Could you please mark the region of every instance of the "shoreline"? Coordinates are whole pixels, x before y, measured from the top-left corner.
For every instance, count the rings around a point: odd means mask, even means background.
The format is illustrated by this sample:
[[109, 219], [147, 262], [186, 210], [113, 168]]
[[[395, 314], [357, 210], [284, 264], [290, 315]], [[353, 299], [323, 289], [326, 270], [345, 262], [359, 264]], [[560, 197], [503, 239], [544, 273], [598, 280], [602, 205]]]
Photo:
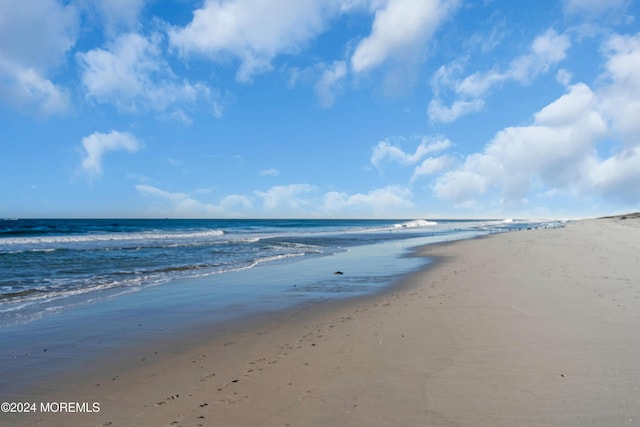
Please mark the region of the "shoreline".
[[[75, 371], [112, 357], [122, 359], [121, 354], [128, 354], [146, 346], [155, 346], [192, 336], [191, 331], [203, 328], [225, 331], [238, 325], [249, 324], [284, 313], [321, 302], [377, 293], [396, 277], [416, 268], [424, 261], [401, 256], [412, 245], [406, 240], [388, 244], [359, 246], [333, 256], [316, 257], [278, 264], [267, 264], [229, 274], [206, 276], [143, 289], [113, 298], [99, 299], [96, 303], [83, 305], [29, 322], [10, 326], [0, 331], [0, 340], [12, 344], [0, 349], [0, 358], [3, 362], [0, 372], [0, 395], [32, 389], [28, 381], [36, 385], [59, 371]], [[336, 268], [348, 271], [343, 275], [333, 275]]]
[[640, 348], [636, 327], [640, 326], [640, 278], [636, 269], [640, 239], [629, 238], [631, 232], [640, 235], [639, 220], [584, 220], [561, 229], [519, 231], [426, 246], [417, 251], [437, 261], [409, 275], [381, 293], [301, 307], [236, 324], [230, 332], [200, 331], [191, 337], [169, 341], [161, 352], [151, 346], [135, 356], [140, 358], [124, 369], [122, 361], [95, 368], [90, 375], [66, 376], [49, 384], [47, 391], [36, 397], [41, 400], [100, 403], [100, 413], [8, 415], [9, 425], [71, 426], [80, 425], [266, 425], [475, 425], [629, 425], [640, 420], [640, 392], [638, 388]]

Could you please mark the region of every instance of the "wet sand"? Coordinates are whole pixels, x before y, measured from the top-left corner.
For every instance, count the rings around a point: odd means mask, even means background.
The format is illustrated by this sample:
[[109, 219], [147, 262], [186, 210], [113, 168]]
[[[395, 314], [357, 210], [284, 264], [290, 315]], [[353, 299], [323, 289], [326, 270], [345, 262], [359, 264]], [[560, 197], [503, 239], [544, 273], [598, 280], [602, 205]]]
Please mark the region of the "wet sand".
[[560, 229], [522, 231], [422, 248], [421, 255], [433, 257], [439, 262], [409, 276], [388, 291], [375, 296], [308, 306], [238, 323], [224, 332], [202, 329], [190, 336], [140, 348], [75, 375], [67, 374], [42, 386], [39, 392], [10, 398], [37, 402], [58, 402], [99, 403], [99, 413], [69, 413], [1, 414], [2, 425], [37, 426], [538, 426], [640, 425], [640, 219], [629, 217], [581, 221]]

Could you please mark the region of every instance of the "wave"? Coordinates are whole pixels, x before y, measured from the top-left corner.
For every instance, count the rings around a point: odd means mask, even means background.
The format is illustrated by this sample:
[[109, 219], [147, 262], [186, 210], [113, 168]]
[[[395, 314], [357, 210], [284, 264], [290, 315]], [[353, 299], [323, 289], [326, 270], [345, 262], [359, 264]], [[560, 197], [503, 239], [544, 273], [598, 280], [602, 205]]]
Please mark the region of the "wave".
[[397, 224], [393, 224], [394, 228], [416, 228], [433, 226], [438, 224], [437, 222], [425, 220], [423, 219], [415, 219], [417, 220], [413, 220], [406, 222]]
[[[4, 289], [0, 294], [0, 314], [15, 311], [34, 304], [47, 304], [53, 301], [90, 294], [95, 296], [97, 292], [110, 291], [116, 291], [121, 292], [126, 290], [133, 291], [162, 284], [178, 278], [186, 279], [241, 271], [253, 268], [261, 264], [279, 261], [291, 258], [300, 257], [318, 253], [313, 251], [281, 254], [248, 260], [243, 263], [233, 265], [199, 264], [170, 267], [137, 272], [131, 271], [123, 271], [98, 278], [94, 277], [89, 285], [84, 280], [77, 282], [68, 282], [62, 281], [56, 285], [50, 286], [16, 290]], [[117, 276], [126, 276], [118, 280]]]
[[45, 304], [53, 301], [92, 294], [103, 291], [126, 290], [134, 290], [157, 285], [168, 282], [172, 279], [170, 275], [147, 273], [125, 278], [124, 280], [118, 280], [112, 276], [106, 276], [93, 279], [89, 285], [86, 281], [72, 282], [61, 281], [57, 284], [52, 286], [44, 286], [12, 292], [7, 292], [0, 295], [0, 314], [16, 310], [16, 306], [20, 308], [35, 304]]
[[93, 234], [71, 235], [42, 236], [38, 237], [24, 237], [6, 238], [0, 239], [0, 246], [5, 245], [55, 244], [82, 243], [117, 241], [130, 241], [141, 240], [152, 241], [192, 239], [217, 237], [225, 234], [223, 230], [216, 229], [194, 232], [172, 233], [145, 232], [131, 233], [115, 233]]

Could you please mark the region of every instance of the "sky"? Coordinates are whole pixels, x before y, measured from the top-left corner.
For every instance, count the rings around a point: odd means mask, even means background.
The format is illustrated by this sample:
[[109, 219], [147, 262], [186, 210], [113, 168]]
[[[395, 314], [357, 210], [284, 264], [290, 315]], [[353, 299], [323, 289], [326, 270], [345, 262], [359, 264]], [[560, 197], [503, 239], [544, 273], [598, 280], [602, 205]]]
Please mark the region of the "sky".
[[640, 4], [631, 0], [108, 0], [0, 0], [0, 218], [34, 217], [333, 218], [576, 218], [640, 210]]

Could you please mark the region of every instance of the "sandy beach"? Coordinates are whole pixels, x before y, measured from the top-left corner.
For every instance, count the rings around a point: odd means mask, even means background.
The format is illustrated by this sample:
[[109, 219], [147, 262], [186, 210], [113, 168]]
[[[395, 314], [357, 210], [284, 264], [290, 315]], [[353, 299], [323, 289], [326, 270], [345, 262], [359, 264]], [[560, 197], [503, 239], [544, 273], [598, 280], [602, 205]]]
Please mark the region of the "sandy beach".
[[[42, 386], [39, 394], [11, 397], [39, 405], [33, 414], [2, 414], [4, 426], [527, 426], [640, 426], [640, 219], [631, 217], [579, 221], [560, 229], [520, 231], [422, 248], [419, 255], [432, 257], [438, 262], [409, 276], [382, 295], [307, 306], [236, 324], [224, 332], [202, 329], [189, 336], [137, 349], [73, 375], [66, 374]], [[71, 413], [42, 413], [41, 402], [68, 402], [88, 404]]]

